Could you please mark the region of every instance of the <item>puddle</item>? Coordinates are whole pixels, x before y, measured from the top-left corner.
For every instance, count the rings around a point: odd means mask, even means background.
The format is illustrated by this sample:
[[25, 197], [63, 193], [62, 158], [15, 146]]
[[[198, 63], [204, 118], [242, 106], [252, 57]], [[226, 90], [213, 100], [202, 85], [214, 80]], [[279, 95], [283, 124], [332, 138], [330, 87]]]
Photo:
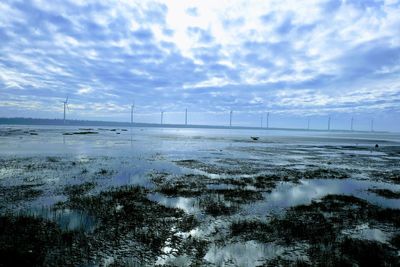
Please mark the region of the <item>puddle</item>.
[[353, 238], [376, 241], [383, 243], [387, 243], [391, 238], [392, 235], [380, 229], [376, 228], [371, 228], [367, 223], [356, 226], [354, 229], [347, 229], [342, 231], [342, 234], [348, 235], [352, 237]]
[[200, 211], [198, 203], [198, 201], [196, 198], [176, 197], [167, 197], [159, 193], [151, 193], [147, 195], [148, 199], [156, 202], [167, 207], [175, 208], [179, 208], [190, 214], [199, 213]]
[[71, 230], [69, 231], [77, 230], [81, 230], [87, 232], [92, 232], [95, 228], [97, 224], [97, 220], [92, 216], [91, 216], [85, 212], [76, 210], [66, 209], [38, 208], [40, 209], [32, 209], [28, 211], [24, 212], [20, 212], [21, 214], [30, 215], [35, 216], [33, 217], [38, 217], [52, 221], [58, 224], [62, 230]]
[[261, 244], [257, 242], [253, 241], [248, 241], [243, 243], [234, 243], [223, 246], [211, 245], [211, 246], [204, 258], [207, 261], [217, 266], [224, 266], [228, 265], [237, 266], [255, 266], [262, 265], [263, 261], [270, 258], [276, 257], [285, 252], [283, 248], [273, 243], [265, 244]]
[[313, 180], [301, 180], [300, 184], [296, 184], [283, 182], [278, 185], [271, 193], [264, 193], [264, 200], [250, 204], [246, 207], [243, 208], [243, 214], [260, 215], [265, 215], [272, 211], [277, 211], [299, 205], [308, 204], [313, 200], [319, 199], [330, 194], [335, 194], [352, 195], [366, 200], [374, 204], [387, 208], [400, 209], [400, 199], [389, 199], [375, 195], [367, 191], [367, 190], [371, 188], [393, 189], [400, 190], [400, 185], [393, 185], [393, 184], [351, 179], [317, 179]]
[[[215, 183], [216, 184], [207, 184], [207, 189], [212, 190], [226, 190], [237, 189], [238, 187], [238, 186], [227, 184], [222, 184], [224, 183], [219, 184]], [[254, 187], [243, 187], [240, 189], [250, 189], [248, 188], [254, 189]]]

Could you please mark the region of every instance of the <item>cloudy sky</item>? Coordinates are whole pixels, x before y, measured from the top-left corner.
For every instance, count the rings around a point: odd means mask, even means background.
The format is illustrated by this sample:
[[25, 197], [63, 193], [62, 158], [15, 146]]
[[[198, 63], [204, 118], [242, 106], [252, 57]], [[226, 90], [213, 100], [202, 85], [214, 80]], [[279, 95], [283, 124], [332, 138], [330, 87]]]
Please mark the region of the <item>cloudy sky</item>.
[[100, 1], [62, 0], [2, 0], [0, 4], [0, 117], [21, 117], [62, 118], [62, 102], [68, 95], [70, 100], [70, 119], [97, 119], [121, 121], [129, 120], [130, 105], [134, 100], [136, 107], [135, 120], [143, 122], [159, 122], [160, 110], [165, 110], [165, 123], [180, 123], [184, 121], [184, 108], [189, 109], [189, 123], [227, 124], [229, 117], [229, 110], [233, 109], [235, 125], [260, 125], [261, 116], [270, 111], [270, 126], [304, 127], [309, 117], [312, 127], [321, 128], [326, 127], [327, 116], [332, 116], [332, 128], [349, 128], [351, 116], [355, 117], [355, 128], [368, 129], [372, 118], [375, 122], [375, 129], [400, 131], [400, 0], [308, 0], [304, 1], [262, 0], [206, 0], [190, 1], [176, 0], [158, 1], [106, 0]]

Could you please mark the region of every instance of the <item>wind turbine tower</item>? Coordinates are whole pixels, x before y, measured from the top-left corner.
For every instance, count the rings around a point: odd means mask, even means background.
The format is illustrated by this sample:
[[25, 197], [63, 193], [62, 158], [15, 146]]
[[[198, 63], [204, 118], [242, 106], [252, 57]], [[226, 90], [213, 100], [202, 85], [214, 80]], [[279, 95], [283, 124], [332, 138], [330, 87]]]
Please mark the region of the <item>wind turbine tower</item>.
[[350, 130], [352, 131], [355, 129], [353, 127], [354, 123], [354, 119], [352, 116], [351, 121], [351, 126]]
[[185, 125], [187, 125], [187, 107], [185, 110]]
[[307, 130], [310, 130], [310, 118], [308, 118], [307, 125]]
[[230, 114], [230, 121], [229, 125], [231, 128], [232, 124], [232, 116], [233, 112], [231, 109]]
[[164, 111], [161, 111], [161, 121], [160, 123], [162, 126], [163, 122]]
[[133, 125], [134, 119], [134, 101], [131, 106], [131, 125]]
[[330, 131], [331, 127], [331, 118], [329, 115], [328, 120], [328, 131]]
[[66, 109], [68, 108], [69, 111], [68, 102], [68, 96], [67, 96], [65, 101], [62, 101], [64, 106], [63, 107], [64, 110], [63, 115], [63, 123], [66, 124]]
[[267, 113], [266, 126], [267, 130], [269, 127], [269, 115], [270, 115], [268, 111]]

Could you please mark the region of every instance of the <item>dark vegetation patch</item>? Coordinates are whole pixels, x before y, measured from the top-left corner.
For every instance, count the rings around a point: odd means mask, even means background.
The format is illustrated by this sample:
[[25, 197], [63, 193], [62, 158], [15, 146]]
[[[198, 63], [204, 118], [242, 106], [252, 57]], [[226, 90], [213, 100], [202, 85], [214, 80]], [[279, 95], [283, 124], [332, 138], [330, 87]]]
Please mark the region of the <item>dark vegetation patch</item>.
[[224, 201], [228, 201], [243, 204], [261, 200], [263, 199], [262, 193], [258, 191], [245, 189], [236, 188], [234, 189], [212, 189], [208, 190], [208, 193], [215, 194], [218, 196], [223, 196]]
[[306, 261], [301, 259], [292, 259], [290, 260], [279, 256], [275, 258], [266, 262], [263, 266], [270, 267], [282, 266], [299, 267], [307, 267], [311, 265]]
[[91, 135], [98, 134], [98, 132], [90, 131], [80, 131], [80, 132], [64, 133], [62, 134], [65, 135]]
[[374, 241], [355, 239], [345, 237], [344, 239], [333, 243], [317, 244], [313, 244], [309, 250], [309, 254], [311, 261], [311, 266], [399, 266], [400, 262], [399, 258], [397, 255], [397, 251], [385, 244]]
[[[203, 175], [193, 174], [187, 174], [179, 176], [168, 176], [168, 174], [163, 173], [153, 174], [151, 178], [156, 185], [156, 191], [165, 195], [174, 197], [178, 196], [187, 197], [215, 196], [222, 201], [228, 201], [242, 204], [256, 201], [264, 199], [260, 191], [252, 190], [240, 187], [234, 188], [208, 188], [207, 185], [220, 185], [225, 183], [223, 182], [229, 182], [235, 186], [239, 184], [244, 185], [257, 184], [257, 179], [248, 178], [238, 179], [223, 179], [215, 180]], [[248, 180], [254, 181], [251, 184]], [[267, 183], [263, 183], [265, 186]]]
[[[37, 184], [33, 185], [29, 185], [7, 186], [0, 186], [0, 199], [2, 204], [23, 201], [32, 200], [40, 196], [43, 192], [42, 190], [37, 188], [37, 187], [42, 185], [41, 184]], [[1, 203], [0, 206], [2, 205]]]
[[42, 219], [25, 216], [12, 216], [2, 215], [0, 218], [0, 266], [72, 266], [81, 265], [87, 262], [87, 253], [90, 249], [87, 245], [81, 232], [63, 231], [54, 223]]
[[206, 185], [209, 180], [209, 178], [203, 175], [192, 174], [188, 174], [179, 176], [168, 177], [168, 174], [162, 173], [152, 175], [151, 179], [157, 186], [156, 191], [168, 196], [179, 196], [188, 197], [199, 196], [203, 194], [206, 189]]
[[42, 171], [48, 169], [55, 170], [65, 168], [70, 168], [70, 162], [62, 159], [63, 158], [52, 156], [45, 157], [27, 157], [15, 158], [13, 157], [0, 159], [0, 169], [8, 169], [11, 173], [8, 175], [13, 175], [17, 172], [23, 172], [25, 173], [35, 171]]
[[399, 199], [400, 197], [400, 193], [398, 190], [397, 192], [387, 189], [369, 189], [368, 191], [372, 192], [380, 196], [391, 199]]
[[400, 184], [400, 170], [393, 170], [387, 171], [381, 170], [383, 171], [374, 170], [372, 171], [371, 171], [369, 175], [371, 179], [378, 180], [382, 180], [385, 182], [389, 182], [397, 184]]
[[[398, 228], [400, 224], [400, 210], [386, 209], [373, 205], [355, 197], [339, 195], [328, 195], [320, 201], [307, 205], [302, 205], [291, 208], [282, 216], [273, 217], [270, 221], [246, 220], [231, 223], [231, 235], [246, 240], [257, 240], [265, 243], [275, 241], [288, 245], [298, 242], [306, 242], [311, 245], [307, 251], [311, 266], [395, 266], [400, 263], [397, 252], [392, 246], [374, 241], [353, 239], [343, 235], [341, 231], [366, 222], [377, 224], [381, 223], [393, 225]], [[366, 265], [370, 262], [374, 265]], [[396, 240], [391, 241], [396, 244]]]
[[212, 174], [225, 174], [230, 175], [251, 174], [255, 174], [261, 172], [261, 167], [257, 165], [245, 164], [238, 160], [237, 164], [228, 166], [222, 166], [214, 164], [209, 163], [205, 163], [197, 160], [177, 160], [179, 161], [174, 161], [177, 165], [182, 166], [187, 168], [196, 169]]
[[314, 178], [321, 179], [342, 179], [347, 178], [349, 177], [347, 173], [343, 171], [325, 168], [316, 168], [318, 169], [314, 169], [310, 170], [308, 169], [302, 173], [302, 178], [307, 179], [316, 179]]
[[89, 182], [85, 182], [85, 183], [73, 185], [67, 185], [64, 189], [64, 194], [69, 196], [70, 197], [75, 197], [86, 194], [87, 193], [91, 190], [95, 188], [96, 184], [97, 183]]
[[392, 171], [394, 172], [390, 172], [384, 177], [394, 183], [399, 184], [400, 184], [400, 171]]
[[239, 236], [245, 240], [256, 240], [261, 241], [266, 243], [271, 241], [275, 238], [272, 235], [272, 230], [271, 226], [267, 222], [263, 222], [258, 220], [240, 220], [231, 224], [230, 228], [232, 236]]
[[25, 133], [29, 133], [29, 131], [24, 131], [21, 129], [16, 129], [6, 128], [8, 129], [1, 128], [0, 131], [0, 136], [4, 136], [2, 137], [9, 136], [14, 136], [23, 135]]
[[205, 192], [202, 190], [206, 187], [202, 186], [198, 186], [197, 184], [193, 184], [181, 182], [177, 181], [179, 182], [176, 182], [166, 183], [157, 188], [157, 191], [167, 196], [174, 196], [192, 197], [201, 195]]
[[[239, 205], [261, 200], [263, 199], [262, 192], [241, 187], [236, 185], [235, 181], [241, 181], [236, 179], [229, 180], [232, 184], [224, 184], [228, 179], [215, 180], [203, 175], [195, 174], [187, 174], [177, 176], [162, 172], [160, 173], [151, 173], [151, 180], [156, 186], [154, 190], [164, 195], [171, 197], [196, 197], [198, 200], [198, 204], [200, 209], [207, 214], [215, 217], [220, 216], [228, 216], [236, 213], [239, 209]], [[245, 185], [249, 185], [248, 180], [242, 184]]]
[[98, 134], [98, 132], [90, 131], [83, 131], [79, 132], [75, 132], [72, 134], [77, 135], [85, 135]]
[[[64, 188], [64, 193], [69, 196], [68, 201], [56, 204], [54, 210], [67, 208], [78, 212], [82, 212], [96, 219], [96, 224], [94, 230], [87, 232], [82, 230], [76, 231], [69, 231], [61, 229], [57, 224], [35, 217], [7, 215], [0, 216], [0, 266], [95, 266], [102, 264], [102, 260], [111, 256], [118, 262], [127, 263], [132, 259], [139, 263], [153, 265], [157, 256], [169, 254], [162, 251], [167, 242], [176, 255], [189, 255], [194, 263], [201, 264], [209, 243], [195, 237], [185, 238], [181, 237], [179, 233], [189, 231], [198, 225], [197, 220], [179, 209], [165, 207], [147, 199], [147, 192], [144, 188], [136, 187], [127, 187], [117, 188], [93, 196], [85, 194], [96, 186], [88, 182], [78, 185], [69, 185]], [[1, 187], [2, 197], [2, 203], [20, 199], [26, 199], [32, 195], [30, 190], [32, 186], [17, 186], [12, 188], [8, 187]], [[3, 192], [8, 193], [6, 200]], [[11, 189], [14, 194], [9, 194]]]
[[[349, 177], [349, 170], [336, 169], [324, 167], [307, 168], [306, 170], [300, 170], [292, 168], [277, 166], [266, 166], [259, 162], [254, 163], [241, 160], [224, 159], [223, 162], [229, 164], [225, 165], [219, 165], [193, 160], [186, 160], [174, 161], [177, 165], [186, 167], [188, 168], [201, 170], [210, 173], [215, 174], [238, 175], [255, 175], [260, 183], [256, 184], [261, 188], [263, 188], [263, 180], [268, 181], [290, 181], [295, 182], [301, 179], [343, 179]], [[268, 170], [269, 173], [259, 174]]]
[[349, 177], [347, 171], [323, 167], [310, 167], [305, 170], [300, 170], [292, 168], [279, 168], [272, 174], [261, 175], [259, 178], [264, 177], [269, 180], [280, 181], [287, 181], [296, 182], [301, 179], [343, 179]]
[[400, 146], [381, 146], [379, 149], [379, 150], [384, 152], [389, 156], [400, 156]]
[[210, 196], [208, 197], [202, 198], [199, 202], [199, 206], [203, 209], [205, 213], [215, 217], [220, 216], [227, 216], [236, 213], [239, 208], [238, 205], [235, 205], [219, 199]]
[[45, 162], [37, 161], [38, 162], [33, 161], [23, 166], [26, 171], [30, 172], [37, 171], [41, 171], [47, 169], [55, 169], [58, 167], [54, 165], [56, 164], [49, 164], [49, 162]]
[[239, 178], [226, 178], [218, 180], [219, 183], [228, 184], [235, 186], [242, 187], [253, 186], [258, 189], [262, 191], [268, 191], [268, 193], [272, 189], [276, 187], [276, 183], [279, 181], [277, 176], [273, 175], [260, 175], [253, 178], [249, 177]]
[[[85, 211], [99, 220], [98, 226], [94, 232], [97, 241], [96, 244], [99, 250], [105, 249], [109, 246], [115, 246], [118, 251], [118, 246], [128, 240], [133, 240], [140, 243], [148, 257], [154, 257], [163, 254], [162, 249], [166, 241], [175, 240], [173, 245], [179, 252], [184, 250], [180, 246], [182, 239], [174, 234], [178, 232], [185, 232], [190, 230], [199, 224], [193, 216], [187, 215], [179, 209], [165, 207], [147, 199], [147, 191], [140, 187], [130, 187], [126, 186], [101, 193], [95, 196], [79, 196], [72, 198], [67, 202], [58, 204], [59, 208], [67, 207], [72, 209]], [[137, 256], [138, 250], [130, 252]]]
[[400, 249], [400, 234], [396, 234], [391, 240], [390, 243], [397, 248]]
[[56, 163], [60, 161], [60, 158], [59, 157], [55, 157], [49, 156], [48, 158], [47, 156], [47, 161], [52, 163]]
[[257, 188], [257, 189], [269, 191], [274, 188], [278, 182], [292, 182], [297, 183], [301, 179], [343, 179], [349, 177], [346, 171], [330, 169], [326, 168], [315, 168], [313, 169], [309, 168], [305, 171], [301, 170], [285, 168], [277, 168], [273, 170], [273, 173], [270, 169], [269, 172], [257, 175], [255, 177], [235, 178], [236, 179], [230, 178], [220, 179], [221, 182], [225, 183], [244, 187], [247, 186], [253, 186]]
[[154, 172], [150, 173], [150, 180], [156, 185], [161, 185], [166, 182], [167, 177], [171, 175], [170, 174], [166, 172]]
[[104, 168], [101, 168], [97, 173], [97, 174], [102, 175], [109, 175], [113, 174], [113, 170], [108, 170]]

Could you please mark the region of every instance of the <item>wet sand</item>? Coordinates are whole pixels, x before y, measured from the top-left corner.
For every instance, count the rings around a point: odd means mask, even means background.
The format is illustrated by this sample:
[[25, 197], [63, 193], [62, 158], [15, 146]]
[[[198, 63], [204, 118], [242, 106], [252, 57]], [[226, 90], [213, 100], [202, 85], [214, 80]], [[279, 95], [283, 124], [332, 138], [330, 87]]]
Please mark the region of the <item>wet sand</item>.
[[[320, 266], [354, 265], [395, 266], [399, 264], [400, 234], [400, 136], [395, 134], [373, 133], [336, 133], [193, 129], [99, 128], [3, 126], [0, 131], [0, 264], [25, 264], [32, 262], [42, 265], [122, 265], [139, 266], [143, 265], [276, 266]], [[252, 140], [250, 136], [259, 136], [259, 140]]]

